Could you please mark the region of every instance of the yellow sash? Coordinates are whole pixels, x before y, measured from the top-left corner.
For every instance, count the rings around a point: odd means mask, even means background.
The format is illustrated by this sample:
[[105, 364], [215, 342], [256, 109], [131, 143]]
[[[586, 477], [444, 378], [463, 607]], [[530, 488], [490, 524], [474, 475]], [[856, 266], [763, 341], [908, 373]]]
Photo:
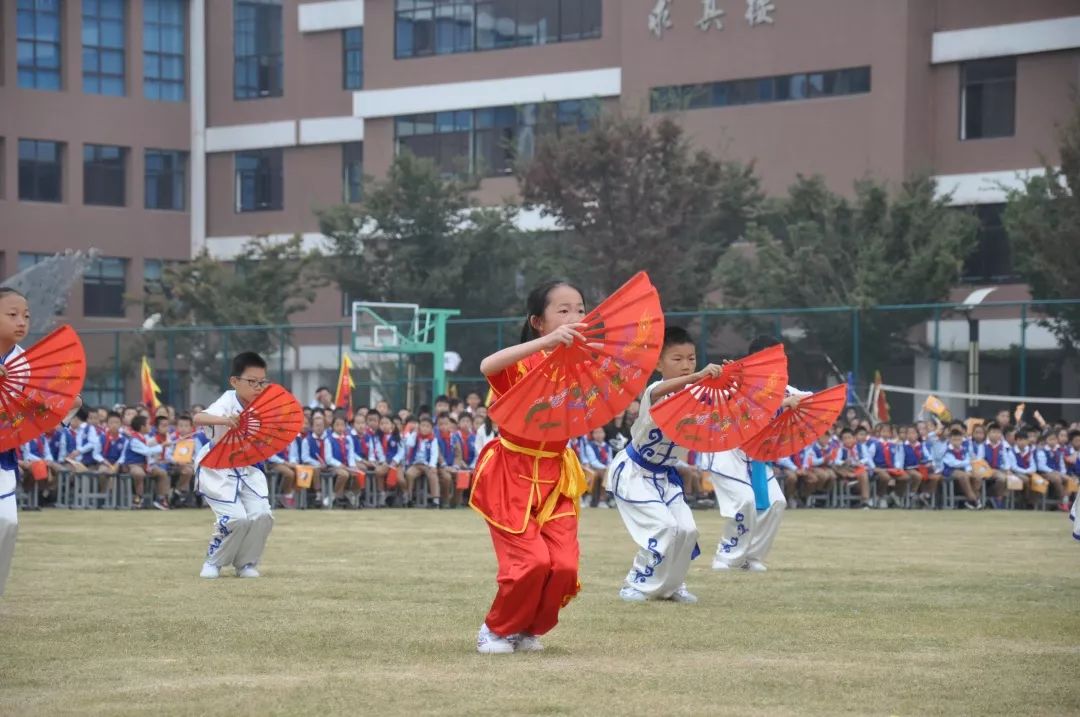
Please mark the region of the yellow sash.
[[[551, 517], [560, 495], [568, 497], [573, 504], [575, 517], [580, 514], [580, 497], [588, 490], [588, 484], [576, 453], [567, 446], [562, 453], [562, 462], [559, 481], [537, 515], [537, 523], [542, 527]], [[558, 452], [543, 451], [517, 445], [500, 436], [500, 443], [508, 450], [535, 458], [555, 458], [559, 456]], [[532, 478], [535, 490], [539, 491], [539, 481], [535, 471]]]

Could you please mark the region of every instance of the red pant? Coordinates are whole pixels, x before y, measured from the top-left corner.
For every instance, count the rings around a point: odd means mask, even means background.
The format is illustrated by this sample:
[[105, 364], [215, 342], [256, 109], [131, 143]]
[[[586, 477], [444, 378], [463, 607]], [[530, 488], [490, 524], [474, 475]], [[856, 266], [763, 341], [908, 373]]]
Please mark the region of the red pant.
[[557, 625], [559, 612], [578, 592], [579, 547], [577, 537], [577, 517], [569, 516], [548, 521], [542, 528], [531, 518], [524, 533], [512, 534], [489, 525], [498, 563], [498, 591], [485, 622], [493, 633], [505, 637], [516, 633], [545, 634]]

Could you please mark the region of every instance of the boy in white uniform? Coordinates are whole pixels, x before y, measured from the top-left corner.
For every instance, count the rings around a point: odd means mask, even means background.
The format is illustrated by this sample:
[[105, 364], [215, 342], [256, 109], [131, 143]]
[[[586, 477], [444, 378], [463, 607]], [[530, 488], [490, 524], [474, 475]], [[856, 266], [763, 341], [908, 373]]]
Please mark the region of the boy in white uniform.
[[[777, 533], [787, 504], [782, 485], [775, 475], [770, 464], [752, 460], [739, 448], [733, 450], [699, 455], [698, 466], [709, 472], [716, 492], [718, 509], [726, 519], [711, 569], [719, 571], [737, 568], [755, 572], [765, 572], [767, 568], [763, 561], [769, 551]], [[778, 343], [771, 337], [759, 337], [750, 344], [748, 354], [756, 353]], [[802, 396], [810, 395], [787, 386], [787, 395], [782, 404], [783, 408], [795, 406]]]
[[688, 450], [667, 439], [651, 417], [651, 409], [655, 402], [703, 378], [719, 376], [722, 367], [712, 364], [695, 374], [696, 352], [693, 338], [681, 327], [667, 327], [657, 368], [663, 379], [647, 387], [641, 399], [640, 412], [631, 429], [631, 441], [609, 467], [605, 477], [605, 488], [613, 494], [619, 513], [639, 549], [619, 595], [624, 601], [671, 600], [682, 603], [697, 603], [697, 598], [687, 590], [684, 581], [692, 560], [699, 552], [697, 544], [699, 533], [691, 510], [685, 501], [681, 479], [676, 469], [677, 462], [686, 461]]
[[217, 516], [200, 578], [219, 578], [221, 568], [233, 564], [238, 577], [259, 578], [257, 567], [272, 527], [273, 520], [269, 501], [266, 477], [259, 466], [233, 466], [223, 469], [213, 469], [199, 465], [215, 443], [236, 425], [236, 416], [269, 385], [266, 375], [266, 363], [262, 357], [252, 352], [244, 352], [234, 357], [229, 382], [234, 390], [227, 391], [204, 411], [194, 416], [193, 421], [196, 426], [204, 427], [211, 440], [196, 454], [196, 492], [204, 497]]

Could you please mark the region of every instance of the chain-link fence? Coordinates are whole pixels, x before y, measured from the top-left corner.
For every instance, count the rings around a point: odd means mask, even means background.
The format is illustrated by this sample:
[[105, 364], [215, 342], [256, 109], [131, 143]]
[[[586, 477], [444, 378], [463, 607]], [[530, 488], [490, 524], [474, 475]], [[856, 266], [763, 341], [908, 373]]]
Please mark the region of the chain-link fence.
[[[885, 383], [927, 391], [1045, 397], [1080, 397], [1080, 369], [1073, 353], [1061, 344], [1047, 315], [1058, 308], [1080, 306], [1079, 300], [1050, 302], [987, 302], [974, 307], [958, 304], [872, 307], [823, 307], [792, 309], [718, 310], [668, 313], [667, 322], [685, 327], [697, 338], [699, 361], [716, 361], [744, 354], [751, 339], [761, 333], [783, 339], [788, 348], [791, 384], [814, 390], [852, 377], [861, 398], [878, 371]], [[303, 400], [309, 400], [319, 386], [335, 387], [343, 353], [351, 353], [356, 405], [368, 405], [383, 397], [395, 406], [418, 406], [432, 401], [432, 360], [424, 355], [352, 353], [353, 337], [349, 323], [279, 326], [176, 327], [145, 330], [82, 330], [89, 366], [85, 396], [89, 404], [106, 405], [136, 401], [139, 394], [139, 362], [147, 355], [166, 403], [182, 406], [206, 402], [228, 381], [230, 357], [241, 350], [257, 350], [268, 359], [270, 377], [291, 389]], [[449, 320], [447, 349], [461, 356], [460, 367], [447, 377], [451, 390], [464, 397], [469, 391], [487, 392], [478, 364], [484, 356], [518, 341], [521, 319], [510, 318]], [[988, 415], [1012, 402], [958, 397], [946, 401], [957, 415]], [[917, 413], [924, 394], [890, 396], [895, 418], [907, 420]], [[1077, 407], [1037, 403], [1028, 401], [1046, 415], [1079, 419]]]

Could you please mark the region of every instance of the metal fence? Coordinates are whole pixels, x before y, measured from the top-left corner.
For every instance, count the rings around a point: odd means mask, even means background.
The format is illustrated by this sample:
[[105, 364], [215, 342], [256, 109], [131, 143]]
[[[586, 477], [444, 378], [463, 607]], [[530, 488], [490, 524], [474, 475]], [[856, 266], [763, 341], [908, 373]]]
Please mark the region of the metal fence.
[[[938, 391], [975, 389], [976, 393], [1055, 397], [1080, 396], [1080, 380], [1075, 359], [1060, 343], [1046, 321], [1047, 311], [1065, 307], [1080, 312], [1079, 300], [986, 302], [974, 307], [958, 304], [791, 308], [740, 310], [719, 309], [667, 314], [668, 323], [685, 326], [697, 339], [699, 361], [713, 361], [743, 354], [752, 336], [765, 333], [784, 339], [789, 351], [791, 383], [815, 390], [853, 375], [862, 397], [877, 370], [887, 383]], [[334, 386], [342, 357], [352, 343], [351, 325], [340, 323], [277, 326], [174, 327], [145, 330], [82, 329], [89, 368], [85, 397], [89, 403], [104, 405], [138, 400], [138, 367], [143, 354], [149, 358], [166, 403], [183, 406], [204, 402], [228, 382], [230, 356], [242, 350], [258, 350], [268, 358], [270, 376], [306, 399], [320, 385]], [[355, 400], [364, 404], [379, 394], [396, 406], [417, 406], [431, 401], [431, 365], [428, 357], [354, 355]], [[470, 390], [486, 392], [486, 383], [478, 370], [481, 357], [517, 341], [521, 318], [462, 318], [449, 321], [447, 347], [462, 356], [462, 366], [447, 379], [462, 397]], [[897, 416], [904, 420], [917, 410], [903, 399], [893, 401]], [[985, 401], [977, 406], [958, 406], [960, 412], [985, 414], [999, 407]], [[1062, 415], [1062, 407], [1048, 406], [1045, 415]]]

